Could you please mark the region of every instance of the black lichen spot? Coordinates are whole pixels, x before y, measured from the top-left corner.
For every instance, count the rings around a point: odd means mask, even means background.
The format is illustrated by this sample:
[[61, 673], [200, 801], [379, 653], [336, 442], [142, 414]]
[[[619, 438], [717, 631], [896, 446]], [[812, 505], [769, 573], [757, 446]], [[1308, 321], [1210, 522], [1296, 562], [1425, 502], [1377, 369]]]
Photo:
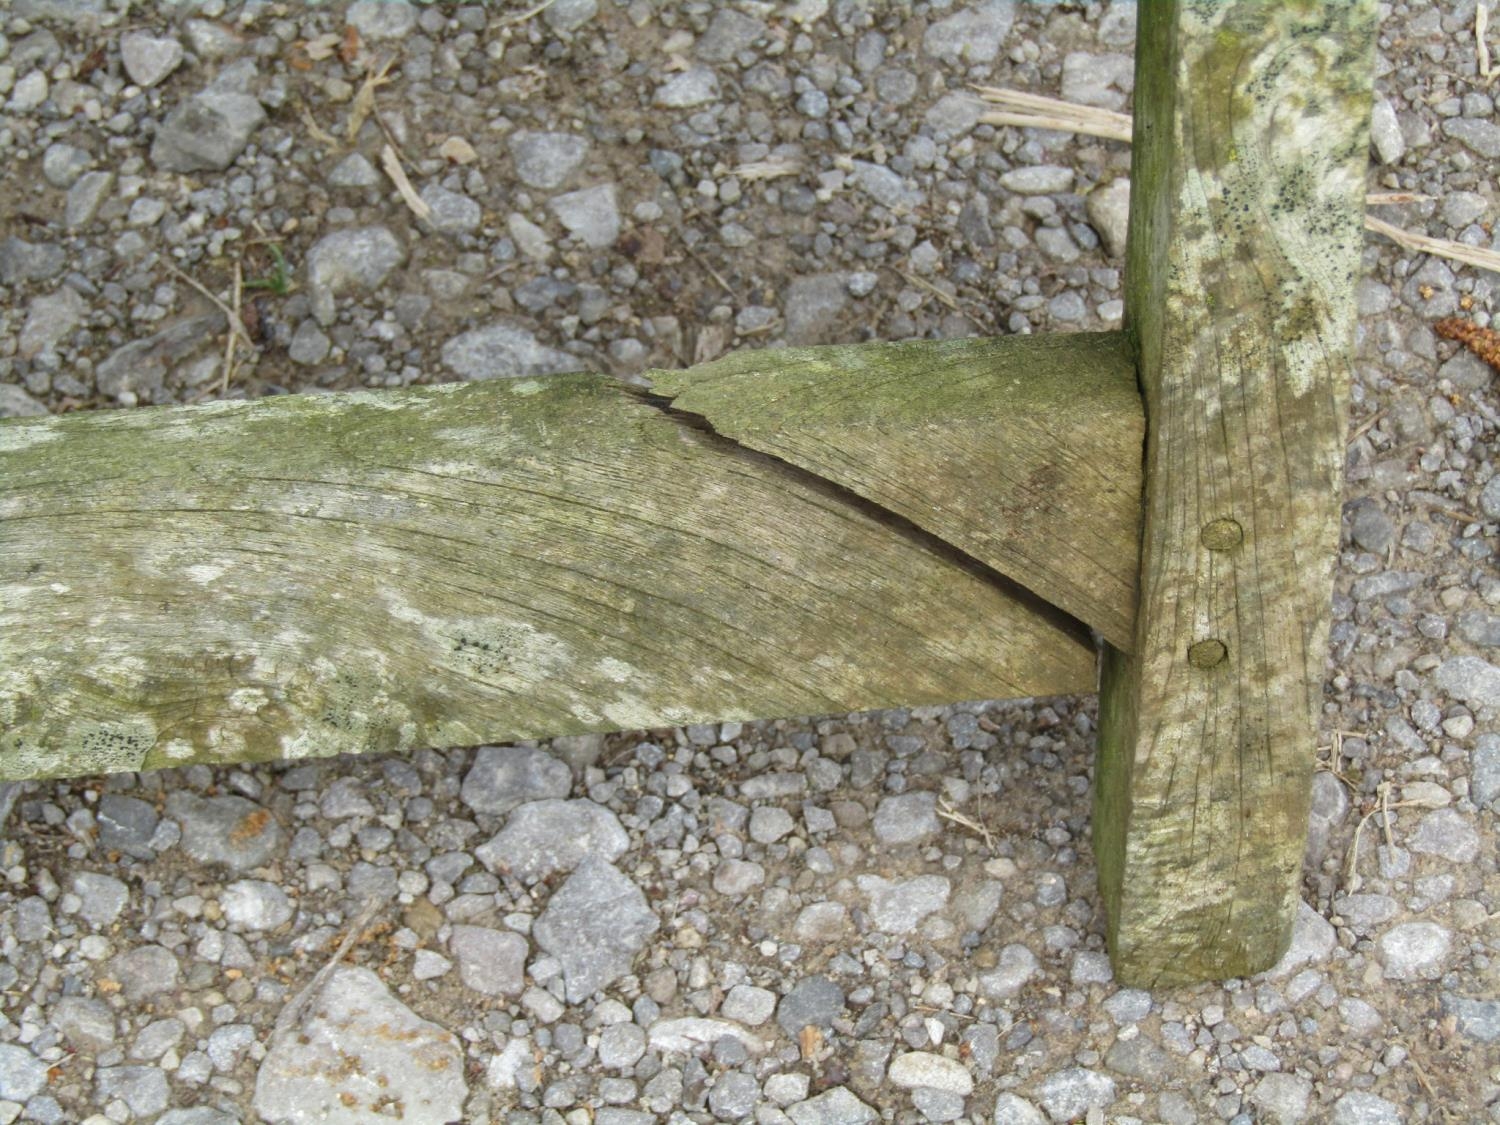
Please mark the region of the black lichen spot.
[[79, 749], [85, 761], [91, 764], [97, 763], [112, 768], [135, 768], [155, 744], [155, 738], [143, 732], [112, 725], [98, 724], [83, 733], [79, 739]]
[[342, 731], [352, 731], [363, 725], [360, 720], [363, 716], [354, 703], [360, 698], [360, 685], [358, 679], [351, 672], [343, 671], [337, 674], [329, 685], [318, 718], [322, 723]]
[[506, 669], [510, 662], [508, 648], [497, 641], [484, 639], [460, 633], [454, 638], [452, 650], [456, 657], [474, 673], [481, 676], [493, 675]]
[[527, 649], [526, 639], [520, 631], [502, 626], [490, 625], [485, 628], [483, 635], [471, 630], [458, 631], [453, 636], [452, 651], [458, 664], [472, 674], [483, 678], [505, 675], [516, 671], [518, 663], [524, 660]]

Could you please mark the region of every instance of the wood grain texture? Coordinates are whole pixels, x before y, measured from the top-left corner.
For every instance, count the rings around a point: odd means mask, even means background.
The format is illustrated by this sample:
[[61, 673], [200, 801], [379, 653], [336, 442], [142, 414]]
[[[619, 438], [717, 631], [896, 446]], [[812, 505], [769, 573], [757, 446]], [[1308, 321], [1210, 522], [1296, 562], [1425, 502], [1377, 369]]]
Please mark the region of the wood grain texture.
[[1094, 651], [1081, 625], [829, 486], [671, 416], [602, 376], [574, 376], [15, 420], [0, 423], [0, 776], [15, 778], [449, 745], [720, 719], [748, 719], [973, 698], [1086, 692], [1096, 683]]
[[909, 520], [1091, 626], [1122, 650], [1133, 647], [1144, 422], [1132, 356], [1122, 332], [1081, 334], [742, 352], [688, 371], [650, 373], [653, 387], [678, 409], [703, 416], [716, 432], [830, 480]]
[[1103, 675], [1095, 837], [1116, 976], [1140, 986], [1247, 975], [1274, 964], [1288, 943], [1299, 887], [1326, 648], [1359, 254], [1376, 15], [1373, 0], [1311, 3], [1270, 0], [1166, 0], [1140, 6], [1126, 326], [1136, 346], [1148, 421], [1141, 596], [1134, 655], [1108, 652]]

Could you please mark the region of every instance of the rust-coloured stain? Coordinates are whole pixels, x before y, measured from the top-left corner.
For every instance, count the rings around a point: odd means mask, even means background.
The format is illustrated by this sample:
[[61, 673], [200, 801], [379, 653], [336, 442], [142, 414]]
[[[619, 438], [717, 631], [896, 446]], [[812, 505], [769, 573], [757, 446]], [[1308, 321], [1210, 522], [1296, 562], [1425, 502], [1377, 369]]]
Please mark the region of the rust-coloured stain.
[[230, 842], [237, 844], [244, 844], [259, 836], [265, 829], [271, 817], [270, 811], [263, 809], [256, 809], [241, 819], [232, 830], [229, 836]]
[[1493, 368], [1500, 371], [1500, 332], [1493, 328], [1482, 327], [1469, 320], [1459, 317], [1450, 317], [1437, 321], [1433, 328], [1440, 336], [1460, 342]]

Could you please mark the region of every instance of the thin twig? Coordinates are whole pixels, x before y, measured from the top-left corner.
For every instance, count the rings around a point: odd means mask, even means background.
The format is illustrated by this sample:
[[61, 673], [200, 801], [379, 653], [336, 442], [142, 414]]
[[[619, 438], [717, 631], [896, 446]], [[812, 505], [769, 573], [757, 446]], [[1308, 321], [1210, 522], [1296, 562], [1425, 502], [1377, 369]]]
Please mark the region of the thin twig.
[[1406, 1049], [1406, 1062], [1410, 1064], [1419, 1083], [1430, 1097], [1438, 1096], [1423, 1068], [1417, 1061], [1411, 1045], [1401, 1037], [1395, 1037], [1394, 1042], [1398, 1043]]
[[982, 332], [991, 331], [992, 325], [985, 322], [965, 307], [953, 296], [925, 279], [897, 267], [894, 271], [909, 283], [925, 289], [951, 310], [962, 315]]
[[369, 68], [362, 83], [353, 100], [345, 131], [346, 140], [349, 144], [354, 142], [365, 120], [375, 111], [375, 91], [381, 86], [390, 83], [389, 72], [398, 57], [394, 54], [380, 64]]
[[1340, 730], [1333, 730], [1334, 741], [1332, 745], [1316, 747], [1318, 751], [1329, 750], [1331, 761], [1319, 759], [1315, 764], [1315, 768], [1329, 773], [1345, 786], [1353, 795], [1357, 788], [1354, 781], [1337, 767], [1343, 756], [1343, 741], [1345, 737], [1363, 737], [1359, 733]]
[[231, 306], [189, 275], [174, 265], [169, 259], [161, 258], [161, 263], [171, 272], [187, 283], [220, 309], [229, 322], [229, 331], [239, 336], [252, 351], [256, 348], [243, 325], [239, 320]]
[[952, 311], [962, 311], [956, 298], [927, 280], [900, 268], [896, 267], [895, 272], [909, 283], [925, 289]]
[[912, 1010], [948, 1015], [956, 1019], [971, 1021], [979, 1019], [976, 1015], [962, 1013], [930, 1005], [920, 1004], [911, 1004]]
[[803, 167], [800, 161], [760, 160], [740, 164], [731, 170], [731, 174], [741, 179], [750, 181], [771, 179], [799, 174]]
[[[225, 350], [220, 393], [226, 396], [234, 371], [239, 335], [232, 330], [226, 334]], [[242, 327], [242, 272], [240, 262], [236, 259], [233, 266], [234, 276], [232, 294], [232, 324]]]
[[4, 826], [9, 817], [22, 786], [22, 782], [6, 782], [0, 784], [0, 839], [3, 839]]
[[979, 121], [983, 124], [1032, 128], [1089, 135], [1111, 140], [1130, 142], [1129, 132], [1123, 132], [1111, 124], [1081, 122], [1075, 119], [1048, 115], [995, 111], [989, 111], [980, 116]]
[[1381, 782], [1377, 790], [1378, 796], [1376, 806], [1363, 816], [1356, 827], [1345, 880], [1346, 894], [1354, 894], [1363, 883], [1357, 869], [1361, 835], [1365, 824], [1377, 815], [1383, 816], [1382, 827], [1388, 850], [1394, 852], [1396, 847], [1392, 827], [1391, 811], [1406, 808], [1436, 808], [1441, 806], [1429, 800], [1406, 800], [1391, 802], [1390, 797], [1392, 782]]
[[1389, 783], [1384, 783], [1380, 789], [1381, 805], [1383, 814], [1382, 825], [1389, 853], [1394, 854], [1396, 848], [1392, 827], [1390, 812], [1391, 806], [1389, 796], [1391, 787]]
[[936, 810], [938, 816], [967, 828], [981, 836], [987, 849], [994, 851], [994, 842], [992, 834], [983, 823], [958, 811], [945, 799], [940, 799]]
[[377, 105], [373, 111], [373, 117], [388, 143], [403, 163], [411, 162]]
[[738, 303], [743, 304], [743, 300], [735, 289], [715, 270], [713, 266], [690, 246], [679, 230], [678, 237], [688, 255], [718, 283], [721, 288]]
[[1132, 136], [1132, 122], [1129, 114], [1069, 102], [1040, 95], [1002, 88], [975, 86], [983, 100], [1001, 108], [982, 114], [981, 123], [1047, 129], [1084, 134], [1129, 143]]
[[350, 926], [329, 961], [323, 965], [304, 988], [290, 1001], [285, 1005], [275, 1021], [272, 1034], [273, 1038], [282, 1034], [300, 1017], [302, 1011], [318, 993], [323, 985], [374, 918], [381, 905], [379, 897], [370, 897]]
[[322, 128], [316, 121], [307, 105], [299, 101], [298, 106], [299, 114], [312, 137], [331, 151], [338, 151], [342, 146], [338, 139]]
[[1450, 506], [1419, 499], [1409, 501], [1415, 506], [1444, 515], [1461, 522], [1473, 524], [1482, 524], [1486, 522], [1486, 518], [1466, 509], [1455, 506]]
[[1384, 418], [1386, 411], [1382, 409], [1377, 411], [1358, 426], [1348, 439], [1347, 444], [1351, 445], [1364, 435]]
[[1486, 37], [1488, 14], [1487, 4], [1482, 0], [1476, 6], [1474, 28], [1476, 58], [1479, 74], [1485, 86], [1489, 85], [1500, 73], [1492, 68], [1490, 55]]

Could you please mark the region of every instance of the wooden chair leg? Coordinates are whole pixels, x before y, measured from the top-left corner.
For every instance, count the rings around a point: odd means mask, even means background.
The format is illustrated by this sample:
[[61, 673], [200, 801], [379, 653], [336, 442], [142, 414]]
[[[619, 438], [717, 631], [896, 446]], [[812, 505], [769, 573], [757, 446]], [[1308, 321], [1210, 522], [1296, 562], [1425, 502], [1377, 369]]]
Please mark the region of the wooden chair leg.
[[1133, 653], [1105, 655], [1094, 836], [1115, 972], [1121, 981], [1143, 985], [1247, 975], [1271, 966], [1286, 948], [1297, 901], [1326, 648], [1360, 249], [1376, 14], [1374, 0], [1292, 5], [1281, 0], [1154, 1], [1140, 6], [1125, 326], [1135, 345], [1148, 425], [1140, 599]]

